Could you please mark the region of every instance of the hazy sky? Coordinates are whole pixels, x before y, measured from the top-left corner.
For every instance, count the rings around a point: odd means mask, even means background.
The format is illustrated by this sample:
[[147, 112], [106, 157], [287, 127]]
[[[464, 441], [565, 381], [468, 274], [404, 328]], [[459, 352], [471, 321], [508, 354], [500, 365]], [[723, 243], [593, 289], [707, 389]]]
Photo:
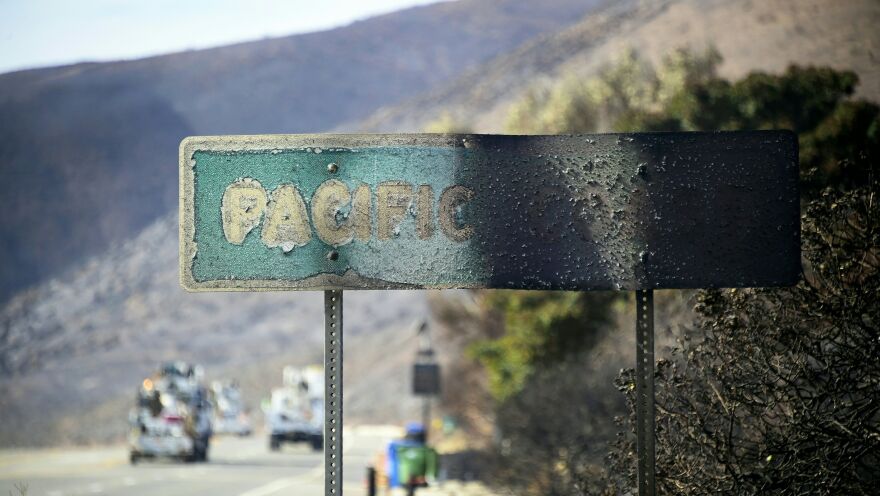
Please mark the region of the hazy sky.
[[432, 3], [438, 0], [0, 0], [0, 73], [18, 69], [85, 61], [94, 61], [133, 58], [188, 49], [214, 46], [266, 37], [319, 30], [349, 23], [356, 20], [416, 5]]

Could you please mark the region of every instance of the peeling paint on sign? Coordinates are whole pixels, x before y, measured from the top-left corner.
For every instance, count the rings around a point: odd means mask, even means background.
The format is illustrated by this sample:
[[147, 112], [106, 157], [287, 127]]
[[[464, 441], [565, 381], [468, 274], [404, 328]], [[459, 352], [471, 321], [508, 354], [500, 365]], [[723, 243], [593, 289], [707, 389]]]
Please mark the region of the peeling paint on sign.
[[[286, 252], [309, 243], [313, 229], [320, 240], [334, 247], [343, 246], [355, 240], [366, 242], [371, 238], [371, 207], [373, 196], [368, 185], [360, 184], [351, 192], [344, 182], [331, 178], [318, 186], [311, 200], [311, 219], [297, 187], [291, 184], [281, 184], [268, 195], [254, 178], [236, 179], [226, 187], [221, 205], [221, 216], [224, 235], [231, 244], [241, 245], [247, 234], [261, 224], [266, 211], [261, 239], [267, 248], [281, 247]], [[433, 234], [433, 190], [430, 185], [419, 185], [417, 197], [413, 185], [403, 181], [387, 181], [377, 185], [375, 197], [377, 208], [377, 239], [388, 240], [399, 235], [400, 226], [415, 207], [416, 230], [420, 239], [429, 239]], [[474, 192], [465, 187], [456, 185], [446, 189], [440, 197], [439, 221], [444, 234], [452, 241], [466, 241], [474, 233], [471, 225], [459, 225], [457, 220], [461, 205], [471, 200]]]
[[566, 136], [421, 135], [310, 135], [205, 137], [187, 138], [181, 145], [181, 282], [189, 290], [408, 288], [482, 287], [544, 289], [629, 289], [789, 285], [800, 275], [796, 137], [787, 131], [758, 132], [621, 134]]

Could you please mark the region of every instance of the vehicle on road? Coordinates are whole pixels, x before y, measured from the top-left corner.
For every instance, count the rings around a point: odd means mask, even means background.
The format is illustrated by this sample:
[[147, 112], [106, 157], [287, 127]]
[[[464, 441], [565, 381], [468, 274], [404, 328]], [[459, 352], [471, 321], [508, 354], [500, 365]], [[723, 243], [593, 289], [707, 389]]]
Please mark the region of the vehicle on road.
[[270, 433], [269, 448], [274, 451], [280, 450], [283, 443], [306, 442], [316, 451], [323, 449], [323, 412], [324, 390], [323, 369], [319, 366], [310, 366], [305, 368], [285, 367], [283, 374], [283, 387], [273, 390], [269, 403], [265, 410], [266, 426]]
[[249, 412], [244, 403], [239, 385], [234, 381], [212, 381], [210, 391], [211, 402], [214, 408], [213, 430], [214, 434], [228, 434], [242, 436], [248, 436], [252, 434], [252, 429]]
[[144, 380], [138, 390], [136, 406], [132, 410], [129, 417], [131, 428], [129, 439], [130, 449], [130, 460], [133, 465], [143, 458], [167, 457], [188, 461], [206, 461], [213, 431], [212, 426], [213, 408], [209, 400], [207, 389], [202, 385], [200, 369], [184, 362], [171, 362], [162, 365], [155, 375]]

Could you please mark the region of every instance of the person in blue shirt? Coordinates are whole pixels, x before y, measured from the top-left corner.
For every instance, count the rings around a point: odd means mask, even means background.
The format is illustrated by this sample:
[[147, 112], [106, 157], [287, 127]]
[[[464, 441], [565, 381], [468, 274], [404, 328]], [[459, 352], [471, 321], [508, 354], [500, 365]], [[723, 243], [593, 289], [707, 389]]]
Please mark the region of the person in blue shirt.
[[404, 438], [390, 442], [388, 446], [387, 459], [387, 466], [388, 484], [390, 488], [406, 487], [410, 485], [418, 487], [426, 487], [429, 481], [435, 481], [438, 465], [438, 457], [436, 451], [426, 444], [426, 434], [425, 427], [420, 423], [414, 422], [406, 425], [406, 433]]

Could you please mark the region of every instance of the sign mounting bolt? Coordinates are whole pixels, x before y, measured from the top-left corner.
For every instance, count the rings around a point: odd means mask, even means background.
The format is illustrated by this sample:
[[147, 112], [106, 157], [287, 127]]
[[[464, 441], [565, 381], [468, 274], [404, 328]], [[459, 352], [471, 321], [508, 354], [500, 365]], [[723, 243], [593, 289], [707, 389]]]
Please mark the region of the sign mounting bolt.
[[335, 261], [338, 259], [339, 255], [338, 251], [334, 250], [332, 250], [327, 253], [326, 258], [331, 261]]
[[338, 170], [338, 164], [334, 163], [329, 163], [327, 166], [327, 168], [328, 172], [332, 173], [336, 173]]

